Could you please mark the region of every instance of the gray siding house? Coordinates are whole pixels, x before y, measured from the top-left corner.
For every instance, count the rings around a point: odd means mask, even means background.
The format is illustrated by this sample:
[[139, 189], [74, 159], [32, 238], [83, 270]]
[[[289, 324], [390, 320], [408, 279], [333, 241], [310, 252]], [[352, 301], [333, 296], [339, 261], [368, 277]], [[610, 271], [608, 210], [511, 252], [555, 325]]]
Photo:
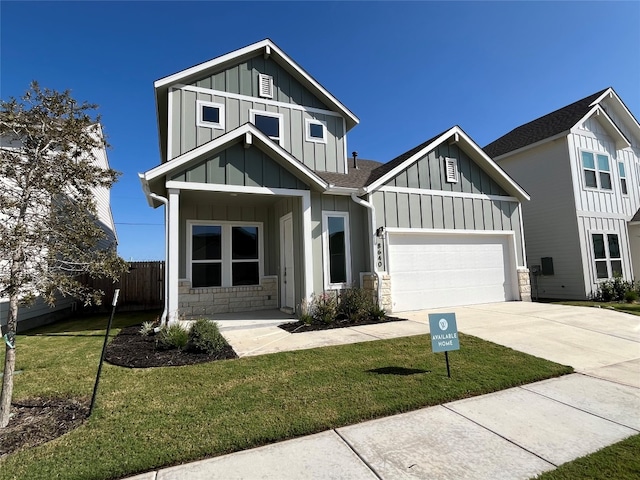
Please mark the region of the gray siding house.
[[526, 268], [520, 202], [529, 198], [459, 127], [454, 127], [387, 163], [347, 158], [347, 134], [360, 120], [278, 47], [267, 39], [156, 81], [155, 88], [162, 163], [139, 176], [151, 207], [165, 205], [167, 242], [167, 315], [171, 321], [181, 314], [189, 316], [273, 308], [294, 311], [303, 299], [322, 292], [358, 285], [375, 291], [383, 307], [395, 311], [522, 298], [518, 270]]
[[484, 150], [531, 194], [532, 200], [523, 207], [524, 228], [527, 235], [527, 260], [535, 274], [533, 282], [534, 294], [540, 297], [571, 299], [585, 299], [597, 290], [599, 282], [618, 275], [628, 280], [640, 278], [640, 125], [612, 88], [608, 88], [518, 127], [486, 146]]

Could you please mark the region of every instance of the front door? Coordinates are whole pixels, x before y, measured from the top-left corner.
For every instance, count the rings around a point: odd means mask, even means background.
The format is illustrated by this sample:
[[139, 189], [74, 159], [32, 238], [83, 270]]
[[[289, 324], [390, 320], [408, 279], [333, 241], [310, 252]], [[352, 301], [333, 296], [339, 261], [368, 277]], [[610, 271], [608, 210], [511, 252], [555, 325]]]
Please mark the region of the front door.
[[293, 229], [292, 214], [290, 213], [280, 218], [280, 239], [281, 243], [280, 254], [281, 259], [280, 266], [280, 273], [281, 308], [293, 311], [295, 308], [295, 290], [294, 267]]

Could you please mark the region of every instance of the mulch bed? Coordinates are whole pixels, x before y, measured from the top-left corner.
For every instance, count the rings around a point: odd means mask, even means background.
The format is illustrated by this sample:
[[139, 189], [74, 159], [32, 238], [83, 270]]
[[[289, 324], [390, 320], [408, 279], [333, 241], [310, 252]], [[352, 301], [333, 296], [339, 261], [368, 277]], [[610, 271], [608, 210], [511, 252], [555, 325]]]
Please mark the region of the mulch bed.
[[350, 322], [347, 318], [338, 319], [334, 322], [329, 324], [321, 323], [315, 323], [309, 324], [299, 321], [288, 323], [280, 324], [279, 327], [284, 330], [290, 333], [299, 333], [340, 328], [359, 326], [391, 322], [400, 321], [404, 321], [405, 319], [394, 317], [386, 316], [380, 319], [367, 318], [359, 321]]
[[1, 431], [0, 440], [0, 458], [8, 454], [24, 449], [34, 447], [58, 437], [81, 425], [88, 415], [89, 411], [89, 402], [70, 398], [34, 398], [12, 404], [11, 412], [12, 416], [7, 427]]
[[132, 368], [141, 368], [190, 365], [226, 359], [239, 358], [231, 346], [227, 346], [221, 353], [212, 355], [204, 353], [198, 353], [175, 349], [169, 350], [156, 350], [156, 339], [154, 335], [144, 336], [139, 333], [141, 325], [136, 325], [122, 329], [108, 345], [105, 358], [109, 363], [120, 366]]

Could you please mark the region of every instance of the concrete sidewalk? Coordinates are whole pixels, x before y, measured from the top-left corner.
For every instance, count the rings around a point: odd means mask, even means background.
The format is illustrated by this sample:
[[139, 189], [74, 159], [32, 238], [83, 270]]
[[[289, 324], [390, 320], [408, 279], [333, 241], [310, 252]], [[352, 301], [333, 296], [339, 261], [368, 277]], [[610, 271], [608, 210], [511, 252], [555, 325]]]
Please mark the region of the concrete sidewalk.
[[[580, 373], [380, 419], [219, 457], [168, 468], [134, 477], [139, 480], [200, 479], [297, 479], [312, 478], [385, 479], [408, 478], [465, 479], [527, 479], [640, 432], [640, 317], [604, 310], [543, 304], [512, 302], [445, 309], [456, 313], [460, 331], [561, 363], [572, 365]], [[410, 321], [292, 335], [276, 327], [278, 319], [265, 319], [272, 324], [244, 325], [221, 320], [221, 329], [240, 356], [251, 355], [428, 333], [428, 311], [398, 313]]]

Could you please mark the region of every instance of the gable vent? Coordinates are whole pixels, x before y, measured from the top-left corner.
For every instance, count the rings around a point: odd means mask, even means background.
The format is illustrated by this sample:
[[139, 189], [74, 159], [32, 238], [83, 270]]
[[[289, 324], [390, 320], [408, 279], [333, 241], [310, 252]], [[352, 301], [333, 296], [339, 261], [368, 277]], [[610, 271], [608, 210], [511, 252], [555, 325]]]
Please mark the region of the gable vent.
[[264, 74], [259, 74], [259, 96], [265, 98], [273, 98], [273, 80], [272, 76]]
[[457, 160], [454, 158], [445, 158], [446, 178], [447, 183], [458, 183], [458, 173]]

